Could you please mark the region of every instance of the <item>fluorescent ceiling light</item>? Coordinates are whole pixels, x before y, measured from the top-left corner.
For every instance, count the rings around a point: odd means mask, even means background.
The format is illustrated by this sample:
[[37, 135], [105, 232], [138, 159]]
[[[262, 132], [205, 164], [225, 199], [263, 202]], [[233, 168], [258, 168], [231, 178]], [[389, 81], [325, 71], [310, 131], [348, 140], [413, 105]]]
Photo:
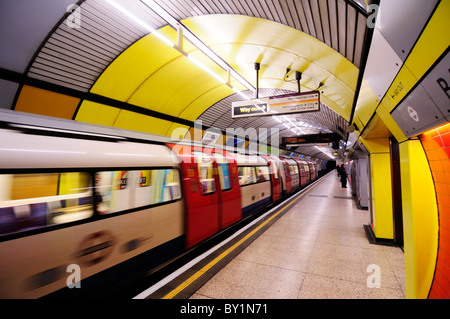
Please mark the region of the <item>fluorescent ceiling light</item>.
[[112, 0], [105, 0], [105, 1], [131, 19], [137, 23], [145, 29], [153, 34], [169, 46], [174, 47], [174, 43], [164, 36], [141, 19], [120, 5], [116, 2]]
[[185, 26], [174, 18], [158, 4], [153, 0], [141, 0], [146, 5], [172, 26], [176, 31], [178, 28], [182, 28], [183, 36], [191, 42], [195, 46], [217, 64], [226, 71], [230, 69], [230, 74], [238, 81], [248, 89], [252, 91], [256, 90], [251, 84], [233, 69], [221, 58], [213, 51], [200, 40]]
[[201, 62], [191, 55], [189, 55], [188, 53], [187, 58], [199, 67], [222, 83], [222, 84], [226, 84], [226, 81], [222, 78], [216, 73], [211, 70]]
[[251, 99], [245, 95], [239, 90], [233, 87], [232, 89], [238, 94], [242, 97], [247, 100]]

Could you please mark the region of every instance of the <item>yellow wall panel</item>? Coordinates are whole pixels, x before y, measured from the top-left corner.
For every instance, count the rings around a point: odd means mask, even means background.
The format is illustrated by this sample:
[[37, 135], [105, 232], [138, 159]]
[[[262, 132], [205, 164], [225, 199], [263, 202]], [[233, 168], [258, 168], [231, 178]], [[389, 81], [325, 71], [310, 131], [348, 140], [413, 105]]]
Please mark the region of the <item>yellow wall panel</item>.
[[80, 101], [80, 99], [62, 94], [49, 91], [25, 85], [21, 91], [14, 110], [25, 112], [68, 119], [72, 119], [75, 111]]
[[405, 278], [406, 298], [427, 298], [434, 274], [437, 253], [438, 241], [438, 217], [437, 210], [436, 195], [432, 177], [427, 158], [419, 140], [409, 140], [400, 144], [400, 154], [402, 193], [404, 240], [405, 264]]
[[121, 110], [118, 116], [114, 126], [119, 128], [137, 131], [160, 135], [164, 135], [168, 130], [171, 126], [172, 122], [140, 114], [125, 110]]
[[363, 139], [363, 143], [364, 145], [371, 154], [374, 153], [388, 153], [390, 152], [390, 148], [389, 139], [387, 138], [374, 138], [372, 139]]
[[405, 65], [403, 67], [400, 71], [390, 87], [387, 92], [383, 100], [388, 99], [390, 105], [394, 108], [409, 92], [416, 84], [418, 80]]
[[373, 227], [374, 233], [377, 238], [389, 239], [393, 239], [393, 222], [392, 199], [391, 174], [390, 159], [390, 153], [370, 153], [370, 159], [371, 175], [372, 205]]
[[121, 110], [113, 107], [98, 103], [86, 100], [84, 100], [81, 105], [77, 113], [75, 120], [77, 121], [84, 122], [101, 125], [110, 126], [114, 126], [114, 123], [120, 111]]
[[185, 138], [186, 135], [189, 130], [189, 126], [182, 125], [177, 123], [172, 123], [168, 130], [165, 133], [166, 136], [172, 137], [175, 139], [173, 140], [181, 139]]
[[358, 116], [361, 121], [363, 122], [364, 126], [368, 123], [376, 108], [379, 102], [378, 98], [369, 85], [367, 81], [363, 80], [361, 87], [359, 96], [355, 112]]
[[449, 12], [450, 13], [450, 0], [442, 0], [419, 39], [410, 55], [404, 65], [414, 74], [416, 78], [420, 79], [448, 47], [450, 42], [450, 34], [448, 31], [450, 28]]
[[390, 104], [385, 98], [382, 103], [379, 106], [376, 111], [377, 113], [388, 128], [389, 130], [396, 139], [398, 142], [402, 142], [406, 140], [408, 139], [395, 121], [390, 114], [388, 110], [391, 106], [385, 106]]

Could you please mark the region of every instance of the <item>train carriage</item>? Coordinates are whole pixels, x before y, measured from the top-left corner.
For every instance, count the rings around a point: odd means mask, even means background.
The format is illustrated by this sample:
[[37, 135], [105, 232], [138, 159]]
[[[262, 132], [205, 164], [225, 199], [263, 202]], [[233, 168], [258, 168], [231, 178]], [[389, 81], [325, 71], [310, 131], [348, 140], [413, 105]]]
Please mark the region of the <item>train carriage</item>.
[[271, 179], [270, 175], [269, 164], [263, 157], [255, 155], [234, 154], [238, 165], [239, 175], [239, 181], [241, 188], [241, 199], [242, 215], [245, 216], [253, 212], [257, 211], [270, 204], [272, 199], [271, 188]]
[[224, 150], [203, 147], [178, 144], [168, 144], [180, 159], [180, 166], [183, 177], [183, 191], [185, 195], [186, 217], [186, 248], [189, 248], [239, 220], [241, 217], [241, 197], [237, 166], [235, 159], [230, 153]]
[[80, 279], [84, 279], [140, 254], [152, 252], [158, 247], [159, 255], [163, 255], [164, 247], [171, 247], [170, 255], [182, 248], [184, 229], [184, 213], [178, 165], [173, 162], [170, 149], [164, 145], [98, 141], [75, 138], [25, 134], [16, 130], [2, 129], [0, 144], [0, 257], [0, 298], [36, 298], [67, 286], [67, 265], [75, 264], [81, 267]]
[[291, 182], [292, 192], [294, 192], [298, 190], [300, 186], [300, 174], [298, 166], [298, 164], [295, 160], [287, 158], [284, 160], [287, 162], [289, 171], [290, 172]]
[[[111, 285], [118, 279], [126, 281], [129, 276], [137, 276], [144, 264], [147, 270], [157, 267], [253, 213], [265, 208], [296, 191], [299, 184], [303, 187], [312, 177], [308, 164], [300, 160], [282, 159], [274, 155], [245, 155], [199, 144], [172, 143], [167, 139], [153, 135], [62, 121], [56, 124], [46, 117], [34, 116], [31, 120], [22, 114], [19, 120], [8, 113], [5, 117], [13, 122], [0, 121], [0, 258], [0, 298], [35, 298], [55, 293], [71, 296], [75, 289], [68, 289], [66, 285], [81, 281], [85, 291], [95, 290], [99, 283]], [[74, 265], [80, 268], [80, 277], [69, 283], [70, 269]], [[41, 127], [30, 124], [29, 120], [46, 124]]]

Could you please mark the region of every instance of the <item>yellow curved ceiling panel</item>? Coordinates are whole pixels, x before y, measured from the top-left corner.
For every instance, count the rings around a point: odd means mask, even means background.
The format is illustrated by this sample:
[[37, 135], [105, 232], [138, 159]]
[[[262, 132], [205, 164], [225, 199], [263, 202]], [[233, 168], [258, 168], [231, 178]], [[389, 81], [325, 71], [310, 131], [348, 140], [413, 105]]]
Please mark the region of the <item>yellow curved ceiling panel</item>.
[[[201, 95], [219, 86], [226, 86], [210, 75], [184, 56], [181, 56], [162, 67], [144, 82], [141, 85], [130, 98], [127, 102], [174, 116], [179, 116], [186, 108], [189, 105]], [[209, 59], [200, 58], [197, 54], [193, 56], [219, 75], [225, 82], [226, 78], [226, 72], [211, 64]], [[230, 89], [228, 89], [230, 94], [235, 92]], [[206, 107], [212, 106], [208, 104]]]
[[[302, 91], [314, 90], [323, 82], [321, 101], [333, 109], [345, 119], [349, 120], [359, 70], [348, 60], [330, 47], [316, 39], [302, 32], [281, 24], [262, 19], [236, 15], [207, 15], [182, 20], [198, 37], [241, 75], [256, 87], [255, 62], [261, 62], [260, 87], [283, 89], [298, 91], [293, 72], [297, 70], [302, 72]], [[235, 93], [225, 82], [228, 80], [226, 71], [218, 66], [185, 39], [182, 48], [172, 48], [150, 33], [136, 42], [118, 56], [101, 75], [92, 88], [91, 92], [162, 113], [188, 120], [194, 121], [207, 109], [222, 99]], [[123, 128], [161, 134], [171, 135], [173, 130], [182, 126], [171, 122], [127, 111], [120, 111], [90, 102], [83, 102], [77, 116], [78, 120], [101, 124], [99, 122]], [[161, 28], [158, 32], [176, 44], [177, 40], [177, 32], [169, 26]], [[245, 90], [244, 86], [231, 77], [231, 85], [240, 90]], [[212, 75], [202, 67], [192, 61], [191, 56], [195, 59], [217, 76]], [[292, 70], [286, 79], [286, 67]], [[98, 120], [99, 111], [106, 119]]]
[[119, 128], [131, 130], [144, 132], [154, 134], [162, 135], [163, 133], [168, 131], [172, 124], [172, 122], [133, 112], [125, 110], [121, 110], [118, 116], [114, 126]]
[[[152, 34], [149, 34], [132, 45], [118, 56], [101, 75], [93, 86], [90, 92], [123, 101], [127, 101], [134, 92], [141, 84], [145, 80], [171, 60], [181, 56], [182, 54], [164, 43], [158, 38]], [[159, 33], [176, 43], [177, 36], [176, 31], [167, 26], [160, 29]], [[193, 46], [186, 45], [186, 49], [193, 50]]]
[[102, 104], [86, 100], [84, 100], [80, 106], [75, 119], [77, 121], [84, 122], [101, 125], [110, 126], [114, 126], [115, 121], [120, 111], [120, 109]]
[[173, 137], [173, 140], [182, 139], [183, 139], [188, 131], [189, 131], [190, 127], [176, 123], [172, 123], [168, 130], [166, 131], [165, 135], [171, 137]]
[[223, 99], [234, 93], [228, 86], [221, 85], [214, 88], [206, 92], [191, 102], [179, 115], [181, 118], [193, 121], [197, 119], [206, 109], [205, 106], [209, 106], [214, 104]]
[[[183, 23], [187, 26], [207, 45], [254, 85], [256, 85], [256, 73], [254, 69], [254, 62], [261, 62], [260, 79], [260, 87], [267, 87], [284, 88], [296, 91], [298, 86], [294, 80], [285, 85], [284, 76], [288, 67], [292, 70], [297, 70], [304, 73], [301, 83], [308, 89], [316, 89], [320, 82], [324, 83], [323, 91], [325, 96], [329, 95], [328, 101], [340, 100], [339, 104], [332, 102], [329, 106], [346, 119], [349, 119], [359, 71], [351, 62], [330, 47], [316, 39], [302, 32], [281, 24], [262, 19], [235, 15], [207, 15], [184, 20]], [[273, 86], [277, 79], [278, 85]]]

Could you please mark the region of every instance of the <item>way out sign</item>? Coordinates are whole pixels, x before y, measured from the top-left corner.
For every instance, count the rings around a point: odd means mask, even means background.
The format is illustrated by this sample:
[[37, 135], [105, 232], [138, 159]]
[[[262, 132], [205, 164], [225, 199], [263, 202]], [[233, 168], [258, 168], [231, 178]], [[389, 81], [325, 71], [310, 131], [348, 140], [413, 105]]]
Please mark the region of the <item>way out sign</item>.
[[320, 93], [316, 91], [302, 93], [270, 97], [251, 100], [232, 102], [232, 118], [255, 116], [280, 115], [285, 114], [318, 111], [320, 110]]

